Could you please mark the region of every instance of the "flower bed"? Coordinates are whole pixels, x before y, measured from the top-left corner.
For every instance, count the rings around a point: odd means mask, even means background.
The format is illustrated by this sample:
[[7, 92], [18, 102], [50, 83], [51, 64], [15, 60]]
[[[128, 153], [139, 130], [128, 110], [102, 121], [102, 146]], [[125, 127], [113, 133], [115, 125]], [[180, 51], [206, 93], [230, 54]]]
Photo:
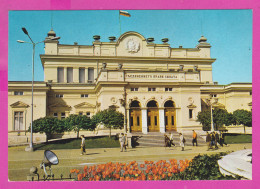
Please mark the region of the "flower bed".
[[178, 160], [172, 159], [168, 161], [164, 160], [157, 161], [156, 163], [153, 161], [146, 161], [142, 164], [138, 164], [135, 160], [127, 164], [125, 163], [114, 163], [110, 162], [106, 164], [102, 164], [90, 166], [85, 166], [82, 174], [78, 169], [73, 169], [69, 172], [77, 174], [77, 180], [80, 181], [127, 181], [150, 180], [180, 180], [181, 178], [179, 173], [183, 172], [190, 164], [191, 160]]

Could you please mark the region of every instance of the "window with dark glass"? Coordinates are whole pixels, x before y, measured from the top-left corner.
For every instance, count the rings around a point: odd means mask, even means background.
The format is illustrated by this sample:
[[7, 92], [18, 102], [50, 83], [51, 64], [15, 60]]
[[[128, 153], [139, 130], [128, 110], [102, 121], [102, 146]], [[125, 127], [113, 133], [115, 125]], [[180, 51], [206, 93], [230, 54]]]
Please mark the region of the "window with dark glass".
[[94, 82], [94, 68], [88, 68], [88, 82], [91, 82], [89, 83]]
[[61, 115], [61, 119], [65, 119], [65, 112], [62, 112]]
[[131, 88], [131, 91], [138, 91], [138, 88]]
[[79, 68], [79, 83], [85, 83], [85, 68]]
[[149, 115], [147, 118], [147, 123], [150, 127], [151, 123], [151, 119]]
[[133, 126], [133, 117], [131, 115], [130, 120], [130, 126]]
[[81, 94], [81, 98], [87, 98], [88, 96], [88, 94]]
[[137, 116], [137, 126], [141, 125], [140, 124], [139, 116]]
[[73, 68], [67, 68], [67, 83], [72, 83], [73, 81]]
[[192, 119], [193, 117], [193, 110], [191, 109], [189, 109], [189, 119]]
[[56, 98], [63, 98], [63, 94], [56, 94]]
[[157, 116], [155, 116], [154, 119], [155, 125], [157, 125]]
[[53, 117], [58, 118], [58, 113], [53, 113]]
[[174, 125], [174, 116], [171, 116], [172, 121], [172, 125]]
[[64, 81], [64, 68], [62, 67], [58, 67], [57, 70], [57, 82], [59, 83], [63, 83]]
[[15, 90], [14, 95], [23, 95], [23, 91], [16, 91]]
[[168, 118], [169, 117], [165, 116], [165, 125], [168, 125]]
[[172, 91], [172, 88], [165, 88], [165, 91]]
[[156, 88], [148, 88], [148, 91], [156, 91]]

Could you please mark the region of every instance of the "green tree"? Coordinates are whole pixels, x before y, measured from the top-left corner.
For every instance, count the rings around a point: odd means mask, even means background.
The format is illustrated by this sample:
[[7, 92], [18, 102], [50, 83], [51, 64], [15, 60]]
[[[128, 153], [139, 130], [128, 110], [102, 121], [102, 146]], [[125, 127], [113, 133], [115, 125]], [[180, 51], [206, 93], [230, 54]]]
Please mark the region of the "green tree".
[[247, 110], [240, 109], [235, 111], [234, 110], [233, 114], [235, 118], [236, 123], [237, 125], [241, 125], [241, 123], [244, 127], [244, 133], [246, 132], [245, 130], [245, 126], [253, 127], [252, 126], [252, 112]]
[[[220, 109], [216, 108], [214, 109], [213, 110], [213, 122], [216, 130], [217, 130], [222, 126], [225, 124], [227, 126], [235, 123], [234, 118], [232, 114], [233, 113], [228, 113], [227, 110], [223, 109]], [[199, 112], [197, 118], [197, 119], [203, 126], [203, 130], [208, 131], [211, 129], [211, 112], [207, 110], [208, 111]]]
[[[51, 135], [51, 134], [58, 133], [62, 133], [67, 130], [66, 129], [63, 121], [53, 117], [44, 117], [33, 121], [33, 133], [45, 133], [46, 135], [46, 141], [47, 143], [49, 139]], [[31, 126], [30, 125], [28, 131], [32, 130], [31, 129]]]
[[96, 114], [92, 117], [93, 121], [97, 124], [103, 123], [106, 128], [110, 128], [108, 129], [110, 130], [109, 137], [111, 137], [111, 129], [114, 128], [114, 129], [121, 128], [119, 129], [123, 128], [124, 124], [124, 115], [121, 113], [117, 111], [111, 109], [108, 109], [101, 111]]
[[208, 111], [203, 111], [199, 112], [197, 116], [197, 120], [203, 125], [203, 130], [206, 131], [210, 131], [211, 129], [211, 112], [207, 110]]
[[76, 133], [77, 131], [77, 138], [79, 138], [79, 134], [80, 130], [84, 129], [85, 130], [94, 130], [96, 126], [94, 122], [88, 117], [85, 115], [79, 115], [73, 114], [66, 118], [65, 119], [65, 125], [67, 130], [69, 131], [74, 130]]

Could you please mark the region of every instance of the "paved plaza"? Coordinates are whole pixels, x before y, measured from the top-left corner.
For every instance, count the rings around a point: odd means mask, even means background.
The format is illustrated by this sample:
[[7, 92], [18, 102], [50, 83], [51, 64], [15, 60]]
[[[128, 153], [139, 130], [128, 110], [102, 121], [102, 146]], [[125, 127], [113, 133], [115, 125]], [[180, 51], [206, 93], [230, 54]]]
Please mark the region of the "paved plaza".
[[[207, 146], [199, 146], [195, 147], [189, 146], [185, 147], [185, 151], [181, 151], [181, 147], [164, 148], [166, 147], [137, 148], [127, 149], [127, 152], [120, 152], [120, 149], [116, 148], [110, 148], [88, 149], [86, 150], [87, 154], [80, 156], [80, 149], [64, 150], [51, 150], [59, 157], [59, 164], [52, 167], [53, 172], [57, 178], [62, 174], [66, 177], [68, 177], [70, 170], [75, 168], [82, 169], [86, 165], [101, 164], [109, 162], [129, 162], [135, 160], [140, 163], [143, 163], [144, 160], [152, 160], [154, 161], [161, 160], [178, 159], [176, 160], [190, 159], [199, 154], [210, 154], [222, 152], [227, 152], [236, 151], [244, 149], [252, 149], [252, 143], [248, 143], [244, 144], [231, 144], [227, 147], [222, 147], [217, 150], [213, 150], [207, 151]], [[9, 181], [25, 181], [29, 173], [29, 169], [33, 166], [39, 167], [39, 166], [43, 159], [44, 154], [44, 150], [40, 150], [33, 152], [24, 152], [25, 146], [20, 146], [18, 147], [10, 147], [8, 150]], [[39, 172], [41, 179], [43, 175], [43, 170], [40, 169]]]

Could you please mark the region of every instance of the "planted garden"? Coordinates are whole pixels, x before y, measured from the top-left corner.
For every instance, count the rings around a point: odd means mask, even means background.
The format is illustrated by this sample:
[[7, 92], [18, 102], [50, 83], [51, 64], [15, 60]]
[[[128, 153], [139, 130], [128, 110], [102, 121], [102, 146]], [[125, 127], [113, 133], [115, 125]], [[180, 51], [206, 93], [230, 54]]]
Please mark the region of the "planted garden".
[[76, 175], [76, 180], [81, 181], [127, 181], [162, 180], [230, 180], [241, 179], [239, 178], [234, 178], [230, 176], [224, 176], [220, 173], [219, 168], [217, 162], [221, 157], [222, 153], [221, 154], [197, 156], [191, 160], [181, 160], [171, 159], [167, 161], [165, 160], [160, 160], [156, 162], [152, 161], [144, 161], [143, 163], [139, 163], [135, 161], [128, 163], [121, 163], [117, 162], [115, 163], [109, 162], [109, 163], [90, 166], [85, 166], [83, 170], [73, 169], [69, 172]]

